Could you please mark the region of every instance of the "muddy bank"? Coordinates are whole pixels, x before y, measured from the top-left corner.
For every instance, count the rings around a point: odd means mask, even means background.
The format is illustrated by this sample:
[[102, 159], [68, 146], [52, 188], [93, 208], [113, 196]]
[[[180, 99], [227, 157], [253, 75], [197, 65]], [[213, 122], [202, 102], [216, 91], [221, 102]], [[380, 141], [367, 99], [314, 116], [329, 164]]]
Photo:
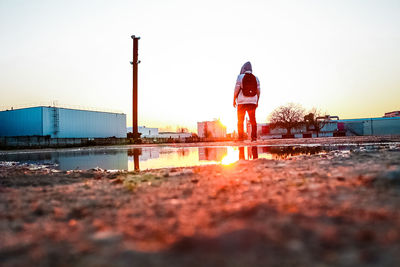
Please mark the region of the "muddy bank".
[[188, 168], [162, 169], [143, 172], [110, 172], [99, 170], [59, 172], [44, 166], [40, 168], [26, 165], [1, 164], [0, 169], [0, 259], [3, 266], [199, 266], [400, 266], [400, 148], [398, 144], [383, 150], [332, 151], [325, 154], [292, 157], [288, 159], [242, 161], [229, 165], [204, 166]]

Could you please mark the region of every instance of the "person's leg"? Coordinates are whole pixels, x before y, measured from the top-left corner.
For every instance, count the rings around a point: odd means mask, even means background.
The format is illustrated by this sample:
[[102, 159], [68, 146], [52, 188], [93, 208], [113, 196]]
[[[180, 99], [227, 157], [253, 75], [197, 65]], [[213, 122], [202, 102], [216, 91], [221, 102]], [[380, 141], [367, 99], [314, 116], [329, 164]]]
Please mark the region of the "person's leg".
[[239, 140], [243, 140], [243, 131], [244, 133], [243, 125], [245, 114], [245, 110], [242, 104], [237, 106], [237, 110], [238, 124], [237, 122], [238, 130]]
[[257, 126], [255, 114], [256, 109], [256, 105], [249, 105], [247, 109], [247, 113], [248, 113], [252, 130], [251, 131], [251, 138], [252, 140], [256, 140], [257, 138]]

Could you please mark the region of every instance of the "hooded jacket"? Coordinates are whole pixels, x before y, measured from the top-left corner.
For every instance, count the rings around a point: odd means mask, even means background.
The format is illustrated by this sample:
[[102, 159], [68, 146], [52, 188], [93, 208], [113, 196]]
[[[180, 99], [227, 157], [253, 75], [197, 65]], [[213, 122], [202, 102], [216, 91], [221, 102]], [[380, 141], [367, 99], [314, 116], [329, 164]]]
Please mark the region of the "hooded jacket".
[[260, 84], [258, 79], [256, 76], [257, 82], [257, 95], [256, 95], [252, 97], [248, 97], [244, 96], [242, 91], [241, 89], [243, 77], [244, 77], [245, 73], [252, 73], [252, 67], [250, 62], [246, 62], [242, 67], [239, 75], [238, 75], [235, 87], [234, 94], [234, 99], [236, 99], [236, 101], [237, 105], [246, 104], [258, 104], [258, 98], [260, 94]]

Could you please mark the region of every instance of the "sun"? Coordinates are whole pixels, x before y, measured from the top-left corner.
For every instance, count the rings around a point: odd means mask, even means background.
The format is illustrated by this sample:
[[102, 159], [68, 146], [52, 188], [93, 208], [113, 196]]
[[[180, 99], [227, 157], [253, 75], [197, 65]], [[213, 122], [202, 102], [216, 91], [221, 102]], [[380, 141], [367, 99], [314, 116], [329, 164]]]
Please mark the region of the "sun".
[[221, 123], [225, 126], [226, 126], [227, 132], [228, 133], [233, 133], [231, 132], [236, 131], [237, 125], [236, 117], [232, 116], [232, 114], [227, 115], [229, 116], [224, 116], [220, 118]]

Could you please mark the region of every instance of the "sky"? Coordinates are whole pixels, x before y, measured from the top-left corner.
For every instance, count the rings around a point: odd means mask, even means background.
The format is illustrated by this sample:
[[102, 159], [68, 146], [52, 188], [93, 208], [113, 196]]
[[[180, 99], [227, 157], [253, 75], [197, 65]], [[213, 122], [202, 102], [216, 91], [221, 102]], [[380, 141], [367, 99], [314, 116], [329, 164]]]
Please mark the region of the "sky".
[[181, 0], [106, 1], [76, 0], [0, 0], [0, 108], [21, 107], [29, 105], [53, 105], [113, 111], [127, 113], [127, 126], [132, 126], [132, 42], [131, 35], [140, 36], [139, 45], [139, 125], [174, 130], [179, 126], [195, 131], [198, 121], [219, 119], [233, 132], [236, 122], [236, 111], [233, 107], [233, 92], [236, 79], [243, 63], [250, 61], [253, 66], [253, 73], [260, 79], [261, 95], [256, 115], [258, 123], [267, 122], [269, 114], [279, 106], [291, 102], [300, 104], [306, 109], [316, 108], [329, 115], [338, 115], [341, 119], [354, 118], [381, 117], [386, 112], [400, 109], [400, 1], [396, 0], [284, 0], [280, 1], [264, 0], [201, 0], [197, 1]]

